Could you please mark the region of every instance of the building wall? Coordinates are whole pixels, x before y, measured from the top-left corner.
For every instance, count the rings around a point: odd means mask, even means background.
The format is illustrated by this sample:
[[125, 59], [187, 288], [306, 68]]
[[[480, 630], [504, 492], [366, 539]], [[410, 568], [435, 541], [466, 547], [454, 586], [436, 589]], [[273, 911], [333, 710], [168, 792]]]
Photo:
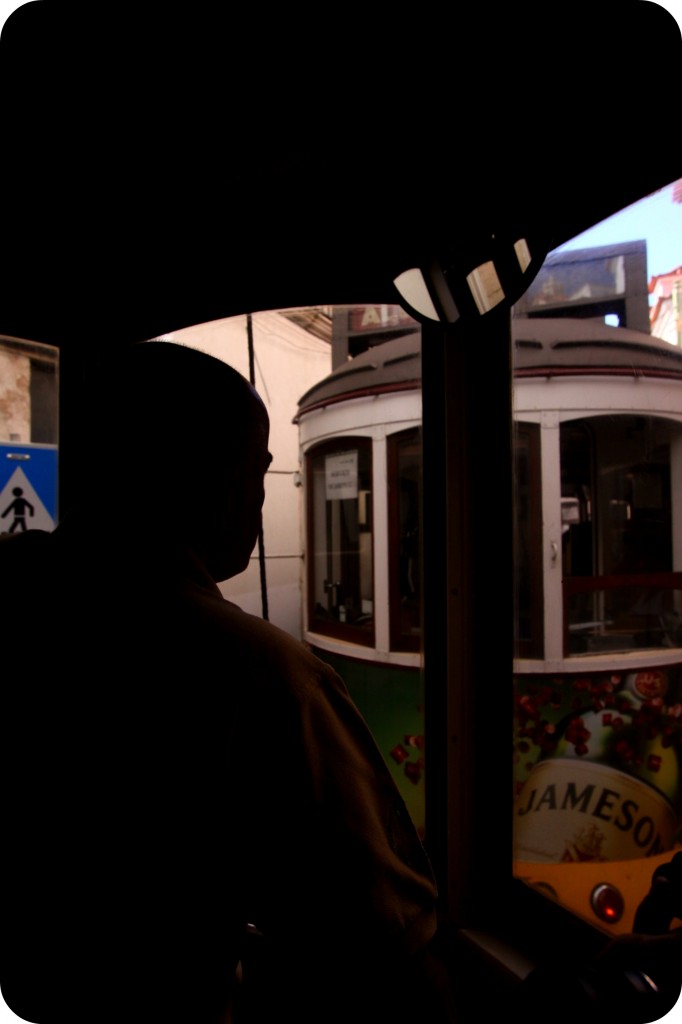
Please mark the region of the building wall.
[[27, 443], [31, 442], [30, 359], [26, 356], [0, 347], [0, 441]]
[[658, 275], [652, 278], [649, 285], [651, 308], [650, 314], [652, 335], [682, 348], [682, 266], [676, 268], [668, 274]]

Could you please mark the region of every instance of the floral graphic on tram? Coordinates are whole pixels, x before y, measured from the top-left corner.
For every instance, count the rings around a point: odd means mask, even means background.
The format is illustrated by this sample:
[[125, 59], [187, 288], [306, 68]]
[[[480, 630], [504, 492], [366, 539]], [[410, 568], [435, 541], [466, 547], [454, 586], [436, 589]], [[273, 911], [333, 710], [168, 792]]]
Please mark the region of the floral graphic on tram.
[[[403, 741], [397, 744], [390, 751], [390, 757], [399, 765], [403, 765], [406, 778], [414, 785], [418, 784], [421, 780], [425, 765], [423, 753], [425, 744], [423, 734], [416, 735], [408, 734], [403, 737]], [[416, 759], [411, 759], [411, 752], [418, 751]]]

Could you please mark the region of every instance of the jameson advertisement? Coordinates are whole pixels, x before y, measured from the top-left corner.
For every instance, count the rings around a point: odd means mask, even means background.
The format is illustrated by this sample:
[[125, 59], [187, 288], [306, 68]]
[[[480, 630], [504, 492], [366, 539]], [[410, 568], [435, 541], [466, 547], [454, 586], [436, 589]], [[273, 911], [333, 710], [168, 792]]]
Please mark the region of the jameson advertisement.
[[515, 857], [519, 860], [549, 863], [628, 860], [670, 851], [680, 838], [682, 714], [681, 692], [682, 665], [636, 672], [556, 678], [520, 677], [515, 680], [515, 788], [514, 827]]

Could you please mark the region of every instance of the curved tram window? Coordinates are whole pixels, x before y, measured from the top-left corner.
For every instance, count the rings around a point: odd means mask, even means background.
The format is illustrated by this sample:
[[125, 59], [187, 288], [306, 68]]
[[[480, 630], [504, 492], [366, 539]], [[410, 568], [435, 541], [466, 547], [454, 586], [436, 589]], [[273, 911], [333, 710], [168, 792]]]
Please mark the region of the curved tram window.
[[419, 651], [421, 646], [421, 539], [420, 524], [422, 457], [421, 427], [387, 437], [389, 524], [390, 624], [392, 651]]
[[374, 616], [371, 465], [371, 443], [368, 438], [345, 438], [341, 441], [323, 444], [308, 454], [309, 546], [309, 620], [312, 628], [324, 634], [345, 637], [361, 644], [372, 645], [374, 641]]

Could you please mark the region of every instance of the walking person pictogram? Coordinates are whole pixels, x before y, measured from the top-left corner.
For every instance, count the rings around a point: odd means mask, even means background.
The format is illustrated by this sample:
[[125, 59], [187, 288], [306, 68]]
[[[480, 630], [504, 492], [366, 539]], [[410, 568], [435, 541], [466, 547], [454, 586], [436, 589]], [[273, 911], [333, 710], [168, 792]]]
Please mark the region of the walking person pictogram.
[[13, 533], [17, 530], [26, 531], [26, 516], [27, 510], [30, 517], [34, 516], [34, 507], [28, 500], [23, 497], [23, 489], [17, 486], [13, 488], [12, 492], [14, 499], [2, 513], [1, 518], [5, 518], [11, 511], [14, 515], [14, 519], [8, 532]]

